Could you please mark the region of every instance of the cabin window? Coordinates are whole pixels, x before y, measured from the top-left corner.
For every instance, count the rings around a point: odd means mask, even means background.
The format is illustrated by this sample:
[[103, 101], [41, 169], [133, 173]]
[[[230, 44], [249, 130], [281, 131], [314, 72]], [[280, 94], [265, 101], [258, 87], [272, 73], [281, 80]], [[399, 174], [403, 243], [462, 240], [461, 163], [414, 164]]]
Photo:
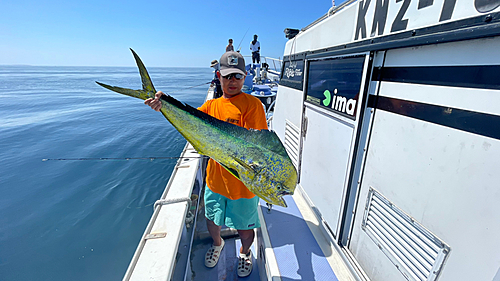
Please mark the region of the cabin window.
[[304, 64], [304, 60], [285, 60], [283, 66], [281, 75], [280, 84], [281, 85], [289, 87], [303, 91]]
[[306, 95], [306, 101], [319, 106], [348, 117], [355, 120], [362, 78], [363, 68], [365, 60], [365, 54], [359, 56], [343, 57], [319, 60], [309, 61]]

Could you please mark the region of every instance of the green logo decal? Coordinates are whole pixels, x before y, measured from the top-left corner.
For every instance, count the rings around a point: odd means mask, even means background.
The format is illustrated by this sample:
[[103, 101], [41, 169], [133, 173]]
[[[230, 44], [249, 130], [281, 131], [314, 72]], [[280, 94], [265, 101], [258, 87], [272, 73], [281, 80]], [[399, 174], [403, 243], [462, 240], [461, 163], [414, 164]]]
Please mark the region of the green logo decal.
[[330, 104], [331, 100], [331, 94], [329, 90], [325, 90], [323, 94], [324, 94], [325, 98], [323, 101], [323, 105], [326, 106], [328, 106]]

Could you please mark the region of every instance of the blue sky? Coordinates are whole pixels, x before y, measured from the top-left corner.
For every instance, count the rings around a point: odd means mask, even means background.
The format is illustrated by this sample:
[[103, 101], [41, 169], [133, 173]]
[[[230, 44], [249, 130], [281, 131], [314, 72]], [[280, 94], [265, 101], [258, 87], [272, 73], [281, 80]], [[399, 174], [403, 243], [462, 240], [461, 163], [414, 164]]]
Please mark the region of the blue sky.
[[129, 48], [133, 48], [148, 66], [209, 66], [211, 60], [220, 58], [229, 38], [233, 38], [236, 47], [241, 43], [241, 51], [243, 55], [250, 55], [249, 45], [254, 34], [258, 34], [261, 45], [261, 55], [277, 58], [282, 57], [286, 39], [283, 32], [285, 28], [303, 28], [326, 13], [331, 6], [331, 0], [311, 1], [288, 0], [216, 1], [133, 1], [123, 0], [119, 1], [93, 0], [82, 1], [54, 0], [2, 0], [0, 4], [0, 65], [22, 64], [27, 65], [82, 66], [135, 66]]

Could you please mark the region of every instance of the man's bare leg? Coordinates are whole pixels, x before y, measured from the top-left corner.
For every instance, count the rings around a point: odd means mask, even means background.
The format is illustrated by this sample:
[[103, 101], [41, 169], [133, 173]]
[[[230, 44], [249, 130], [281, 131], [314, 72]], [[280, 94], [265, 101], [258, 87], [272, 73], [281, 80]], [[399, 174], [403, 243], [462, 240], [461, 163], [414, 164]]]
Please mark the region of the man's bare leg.
[[214, 222], [208, 219], [206, 219], [208, 231], [210, 234], [213, 240], [213, 245], [216, 246], [220, 246], [222, 242], [220, 234], [221, 230], [221, 226], [217, 226]]
[[255, 234], [253, 229], [249, 229], [251, 230], [238, 230], [238, 231], [242, 245], [240, 249], [240, 253], [247, 254], [249, 253], [251, 245], [252, 245], [254, 238]]

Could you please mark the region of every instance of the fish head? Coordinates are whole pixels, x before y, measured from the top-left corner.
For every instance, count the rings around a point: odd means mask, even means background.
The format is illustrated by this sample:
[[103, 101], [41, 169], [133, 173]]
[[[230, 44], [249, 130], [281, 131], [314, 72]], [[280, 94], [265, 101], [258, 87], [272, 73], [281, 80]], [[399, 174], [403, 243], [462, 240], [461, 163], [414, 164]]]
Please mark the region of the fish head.
[[287, 205], [283, 197], [283, 196], [288, 195], [293, 195], [295, 187], [295, 186], [291, 187], [288, 187], [282, 183], [276, 183], [271, 189], [275, 192], [271, 192], [266, 198], [268, 201], [268, 203], [284, 207], [287, 207]]
[[252, 186], [251, 191], [268, 203], [284, 207], [287, 207], [285, 200], [282, 197], [286, 195], [293, 195], [297, 184], [297, 173], [295, 167], [291, 163], [288, 165], [280, 166], [280, 170], [271, 170], [264, 169], [254, 176], [251, 186]]

